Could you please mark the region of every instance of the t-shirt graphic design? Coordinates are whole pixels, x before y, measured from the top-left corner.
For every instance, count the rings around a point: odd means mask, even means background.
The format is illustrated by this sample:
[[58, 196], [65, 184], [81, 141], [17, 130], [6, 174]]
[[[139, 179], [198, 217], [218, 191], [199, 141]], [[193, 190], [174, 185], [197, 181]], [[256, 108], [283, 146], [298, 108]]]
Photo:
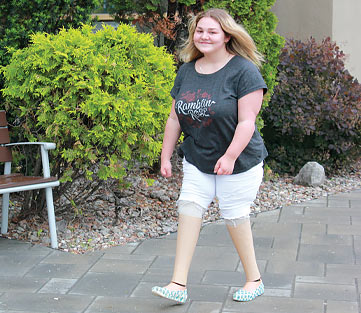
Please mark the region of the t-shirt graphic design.
[[206, 127], [212, 123], [212, 116], [216, 113], [211, 109], [216, 103], [212, 98], [210, 94], [204, 91], [200, 89], [196, 92], [188, 91], [182, 94], [178, 100], [175, 105], [175, 109], [178, 116], [180, 120], [184, 119], [189, 126], [196, 127]]

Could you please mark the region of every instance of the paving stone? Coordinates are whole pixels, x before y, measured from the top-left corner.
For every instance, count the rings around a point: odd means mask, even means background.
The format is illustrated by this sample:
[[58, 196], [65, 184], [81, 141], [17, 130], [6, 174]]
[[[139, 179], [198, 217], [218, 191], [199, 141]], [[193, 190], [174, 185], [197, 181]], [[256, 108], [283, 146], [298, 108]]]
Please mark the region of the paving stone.
[[[227, 298], [227, 300], [224, 307], [223, 312], [231, 312], [254, 313], [319, 313], [323, 313], [323, 300], [319, 299], [298, 299], [286, 297], [271, 297], [263, 295], [250, 302], [242, 303], [236, 302], [232, 300], [231, 296]], [[229, 292], [232, 294], [237, 290], [233, 289]]]
[[0, 255], [0, 276], [12, 276], [21, 277], [25, 275], [33, 266], [43, 260], [44, 256], [42, 255], [37, 255], [32, 253], [28, 253], [28, 251], [24, 251], [23, 253], [10, 252]]
[[354, 200], [351, 199], [350, 202], [350, 208], [355, 209], [361, 209], [361, 201], [360, 199]]
[[[154, 285], [158, 284], [162, 286], [168, 284], [171, 279], [173, 272], [173, 268], [168, 267], [170, 268], [152, 268], [148, 269], [146, 273], [142, 276], [141, 281], [147, 282], [151, 282]], [[188, 275], [188, 283], [197, 284], [201, 283], [202, 280], [204, 276], [204, 270], [202, 271], [190, 271]]]
[[200, 285], [195, 285], [189, 284], [188, 287], [188, 295], [189, 299], [197, 301], [216, 302], [223, 302], [226, 298], [228, 294], [228, 292], [230, 288], [225, 286], [221, 286], [205, 285], [204, 284]]
[[337, 301], [332, 300], [328, 300], [326, 306], [326, 313], [339, 313], [343, 312], [352, 313], [359, 313], [359, 309], [358, 304], [357, 302]]
[[251, 217], [251, 221], [253, 222], [262, 223], [275, 223], [278, 221], [280, 212], [282, 211], [278, 210], [271, 210], [273, 211], [268, 211], [256, 214], [254, 217]]
[[95, 300], [84, 313], [131, 313], [160, 313], [162, 312], [167, 313], [171, 312], [178, 313], [186, 313], [189, 306], [189, 302], [183, 305], [174, 304], [170, 301], [154, 296], [153, 299], [143, 299], [139, 302], [139, 298], [126, 298], [124, 299], [112, 297], [99, 296]]
[[38, 245], [34, 245], [32, 244], [27, 242], [8, 239], [2, 238], [0, 236], [0, 243], [1, 247], [0, 254], [1, 255], [9, 253], [20, 253], [35, 254], [39, 256], [42, 255], [44, 256], [50, 254], [53, 250], [49, 248], [42, 246]]
[[297, 256], [298, 252], [297, 245], [296, 247], [292, 247], [288, 249], [286, 248], [257, 248], [255, 252], [256, 256], [257, 259], [266, 260], [273, 260], [277, 261], [278, 260], [282, 260], [286, 259], [292, 261], [296, 261]]
[[287, 235], [289, 237], [294, 237], [298, 238], [300, 235], [301, 228], [301, 224], [297, 223], [291, 223], [287, 222], [287, 223], [280, 222], [276, 224], [270, 223], [266, 224], [260, 223], [255, 222], [252, 231], [253, 229], [254, 236], [259, 237], [268, 237], [283, 236]]
[[[207, 246], [197, 246], [192, 261], [190, 271], [203, 271], [204, 269], [213, 270], [228, 270], [232, 271], [236, 270], [239, 262], [239, 258], [234, 248], [230, 247], [219, 247], [216, 249], [212, 249]], [[156, 258], [156, 260], [151, 264], [150, 268], [173, 268], [174, 264], [174, 256], [161, 255]]]
[[219, 221], [217, 222], [208, 224], [202, 227], [201, 234], [204, 235], [215, 235], [215, 236], [224, 234], [224, 230], [226, 229], [226, 226], [223, 221]]
[[271, 248], [273, 244], [274, 240], [272, 237], [263, 237], [253, 236], [254, 245], [255, 249], [262, 248]]
[[348, 208], [350, 207], [350, 203], [348, 198], [344, 198], [336, 197], [329, 196], [328, 199], [327, 203], [327, 207], [344, 208]]
[[294, 275], [286, 273], [287, 274], [283, 274], [267, 273], [267, 272], [262, 274], [262, 279], [266, 288], [275, 289], [288, 289], [288, 290], [292, 289], [294, 279]]
[[206, 271], [202, 283], [209, 285], [218, 285], [233, 286], [237, 286], [243, 284], [244, 284], [245, 280], [244, 275], [241, 275], [241, 273], [236, 271]]
[[268, 262], [266, 271], [269, 273], [282, 274], [289, 274], [309, 276], [322, 276], [324, 273], [324, 265], [320, 263], [310, 262], [291, 261], [286, 259], [281, 260], [275, 260], [277, 261], [272, 260]]
[[265, 288], [264, 296], [277, 297], [291, 297], [292, 291], [291, 289], [285, 289]]
[[219, 233], [217, 236], [204, 234], [200, 236], [198, 242], [197, 241], [197, 246], [213, 246], [213, 247], [217, 246], [221, 246], [232, 247], [233, 243], [226, 230], [224, 230], [223, 233]]
[[361, 229], [359, 226], [355, 225], [329, 225], [328, 230], [328, 234], [347, 235], [356, 235], [360, 236], [361, 234]]
[[316, 218], [321, 218], [327, 216], [335, 218], [336, 217], [341, 217], [339, 218], [347, 217], [356, 216], [354, 217], [361, 216], [361, 213], [359, 209], [347, 208], [327, 208], [321, 209], [307, 208], [306, 206], [305, 211], [305, 216], [308, 216]]
[[324, 224], [303, 224], [302, 227], [302, 237], [304, 234], [313, 235], [325, 235], [326, 233], [326, 225]]
[[85, 295], [103, 296], [122, 297], [126, 297], [130, 295], [132, 291], [137, 285], [142, 275], [129, 274], [125, 273], [88, 273], [83, 277], [81, 278], [71, 290], [68, 294]]
[[279, 249], [283, 250], [284, 249], [291, 250], [293, 251], [295, 256], [296, 256], [298, 248], [299, 240], [299, 238], [294, 237], [290, 237], [283, 235], [281, 236], [276, 236], [274, 237], [274, 241], [272, 247], [274, 249]]
[[340, 276], [346, 279], [357, 279], [355, 278], [361, 279], [361, 265], [353, 264], [327, 264], [326, 267], [326, 277], [330, 277], [332, 279], [336, 279], [340, 277]]
[[[266, 260], [257, 259], [257, 263], [259, 270], [261, 273], [265, 272], [265, 269], [268, 261]], [[242, 273], [243, 276], [244, 272], [243, 266], [241, 262], [239, 262], [239, 264], [236, 270], [238, 272]]]
[[7, 277], [3, 276], [1, 277], [0, 278], [0, 292], [9, 292], [30, 293], [34, 293], [38, 290], [46, 283], [48, 279], [21, 277], [12, 277], [14, 276]]
[[327, 196], [331, 199], [347, 199], [360, 200], [361, 202], [361, 191], [360, 189], [356, 190], [358, 189], [348, 192], [340, 193]]
[[153, 262], [156, 258], [156, 256], [154, 255], [130, 254], [110, 253], [105, 253], [99, 260], [103, 259], [104, 260], [114, 260], [133, 261], [146, 261]]
[[18, 293], [7, 293], [0, 297], [0, 309], [6, 310], [6, 312], [13, 310], [24, 311], [31, 310], [38, 313], [44, 312], [71, 313], [76, 313], [83, 312], [89, 305], [93, 301], [93, 297], [82, 295], [83, 296], [71, 295], [63, 295], [45, 294], [23, 293], [20, 298]]
[[159, 255], [161, 256], [156, 256], [156, 257], [155, 261], [151, 264], [150, 268], [156, 268], [167, 269], [171, 268], [173, 269], [175, 258], [175, 256], [167, 256]]
[[361, 216], [355, 216], [351, 217], [351, 224], [357, 226], [361, 226]]
[[136, 249], [133, 253], [134, 254], [157, 255], [175, 255], [176, 247], [175, 242], [172, 240], [156, 239], [151, 239], [149, 240], [143, 241]]
[[91, 266], [90, 264], [59, 264], [41, 263], [34, 266], [25, 276], [26, 277], [50, 278], [63, 278], [70, 279], [79, 278], [87, 272]]
[[324, 234], [320, 235], [321, 234], [310, 234], [306, 232], [303, 232], [301, 238], [301, 243], [304, 244], [308, 244], [335, 245], [344, 245], [351, 246], [353, 242], [352, 237], [351, 235], [341, 235], [327, 234], [329, 235]]
[[52, 264], [74, 264], [85, 265], [89, 264], [91, 265], [95, 263], [103, 254], [102, 252], [98, 251], [91, 254], [83, 255], [74, 254], [66, 252], [60, 251], [55, 251], [41, 261], [41, 263]]
[[187, 312], [188, 313], [220, 313], [221, 311], [222, 306], [222, 302], [216, 303], [218, 302], [212, 302], [196, 301], [192, 301], [192, 302]]
[[104, 254], [130, 254], [138, 247], [140, 243], [128, 243], [130, 244], [121, 245], [113, 247], [108, 248], [103, 250]]
[[356, 288], [354, 285], [341, 285], [329, 284], [307, 283], [300, 283], [296, 282], [295, 287], [294, 296], [295, 298], [314, 299], [326, 299], [330, 300], [351, 301], [357, 301]]
[[137, 260], [130, 260], [108, 259], [104, 259], [102, 258], [95, 264], [93, 266], [90, 270], [90, 272], [104, 273], [108, 272], [115, 273], [125, 273], [144, 274], [152, 262], [153, 261]]
[[356, 279], [341, 275], [336, 276], [338, 277], [322, 276], [296, 276], [296, 283], [310, 283], [329, 284], [350, 285], [355, 285], [355, 280]]
[[62, 294], [66, 294], [70, 289], [76, 282], [78, 280], [74, 279], [53, 278], [43, 286], [39, 291], [39, 293], [47, 293]]
[[298, 259], [298, 261], [312, 262], [329, 263], [333, 263], [354, 264], [354, 257], [352, 247], [348, 246], [334, 245], [309, 245], [301, 244]]
[[37, 313], [39, 312], [29, 311], [22, 311], [24, 310], [20, 311], [16, 310], [17, 311], [11, 310], [0, 310], [0, 313]]
[[207, 246], [196, 247], [192, 261], [191, 268], [192, 271], [198, 271], [206, 269], [211, 270], [216, 270], [233, 271], [237, 268], [239, 261], [239, 256], [234, 248], [226, 247], [218, 247], [217, 249], [211, 248]]

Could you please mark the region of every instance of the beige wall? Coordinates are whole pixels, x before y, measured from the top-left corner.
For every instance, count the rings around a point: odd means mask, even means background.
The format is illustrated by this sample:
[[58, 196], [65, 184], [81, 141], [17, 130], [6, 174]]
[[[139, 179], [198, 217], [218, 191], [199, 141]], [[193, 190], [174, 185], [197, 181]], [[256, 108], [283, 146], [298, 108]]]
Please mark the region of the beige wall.
[[338, 44], [345, 53], [347, 57], [346, 62], [347, 69], [361, 82], [361, 37], [360, 33], [361, 27], [361, 0], [277, 0], [272, 10], [278, 18], [279, 22], [276, 31], [284, 37], [305, 40], [312, 36], [319, 41], [325, 37], [329, 37]]
[[352, 75], [358, 78], [359, 82], [361, 82], [361, 0], [333, 0], [333, 16], [332, 39], [339, 45], [346, 55], [346, 66]]

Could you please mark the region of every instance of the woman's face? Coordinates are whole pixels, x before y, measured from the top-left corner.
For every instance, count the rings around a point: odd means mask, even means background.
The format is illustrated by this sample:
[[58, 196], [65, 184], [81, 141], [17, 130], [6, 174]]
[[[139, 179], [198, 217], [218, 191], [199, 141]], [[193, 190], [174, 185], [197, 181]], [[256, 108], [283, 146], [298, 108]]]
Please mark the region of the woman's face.
[[196, 47], [201, 53], [206, 54], [217, 52], [220, 50], [225, 49], [226, 42], [229, 40], [229, 36], [226, 36], [220, 25], [217, 21], [210, 17], [203, 17], [198, 21], [193, 38], [194, 43]]

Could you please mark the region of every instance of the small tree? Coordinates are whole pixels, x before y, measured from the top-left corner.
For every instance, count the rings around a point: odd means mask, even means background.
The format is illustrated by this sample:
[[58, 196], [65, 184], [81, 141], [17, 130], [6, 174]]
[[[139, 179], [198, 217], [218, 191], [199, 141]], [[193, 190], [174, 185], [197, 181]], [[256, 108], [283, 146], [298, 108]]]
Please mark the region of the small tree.
[[[10, 64], [2, 69], [5, 79], [4, 95], [6, 100], [5, 104], [10, 113], [18, 117], [18, 127], [12, 128], [15, 135], [31, 141], [37, 140], [54, 142], [58, 145], [53, 155], [53, 174], [57, 175], [62, 182], [58, 193], [66, 195], [67, 189], [75, 178], [85, 177], [89, 180], [115, 178], [121, 181], [127, 170], [135, 161], [150, 163], [157, 159], [161, 147], [162, 135], [171, 104], [170, 91], [175, 74], [172, 56], [166, 53], [165, 49], [153, 46], [153, 35], [137, 33], [134, 27], [121, 24], [116, 31], [110, 26], [93, 34], [91, 26], [84, 26], [80, 29], [61, 30], [57, 35], [39, 33], [31, 36], [31, 44], [26, 48], [14, 51]], [[80, 200], [80, 196], [75, 194], [71, 197], [76, 202]], [[85, 194], [91, 193], [90, 187]]]

